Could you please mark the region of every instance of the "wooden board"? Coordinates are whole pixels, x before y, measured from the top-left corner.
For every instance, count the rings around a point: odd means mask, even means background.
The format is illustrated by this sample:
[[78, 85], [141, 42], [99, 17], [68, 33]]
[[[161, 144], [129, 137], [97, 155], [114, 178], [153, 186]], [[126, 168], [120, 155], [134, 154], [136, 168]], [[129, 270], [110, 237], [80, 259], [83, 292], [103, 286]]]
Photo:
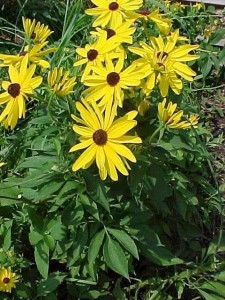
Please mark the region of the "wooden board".
[[225, 7], [225, 0], [182, 0], [182, 2], [194, 2], [194, 3], [198, 2], [202, 2], [206, 4], [207, 4], [211, 5], [209, 4], [223, 6]]

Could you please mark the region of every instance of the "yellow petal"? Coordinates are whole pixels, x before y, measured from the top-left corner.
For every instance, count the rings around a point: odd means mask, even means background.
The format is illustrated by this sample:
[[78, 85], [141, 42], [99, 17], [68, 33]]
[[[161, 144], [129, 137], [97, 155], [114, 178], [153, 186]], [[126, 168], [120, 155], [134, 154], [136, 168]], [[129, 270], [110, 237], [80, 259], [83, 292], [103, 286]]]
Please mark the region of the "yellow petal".
[[96, 152], [98, 147], [94, 144], [93, 144], [85, 150], [79, 157], [75, 162], [72, 167], [72, 169], [74, 172], [78, 170], [86, 165], [91, 161], [92, 161], [96, 154]]

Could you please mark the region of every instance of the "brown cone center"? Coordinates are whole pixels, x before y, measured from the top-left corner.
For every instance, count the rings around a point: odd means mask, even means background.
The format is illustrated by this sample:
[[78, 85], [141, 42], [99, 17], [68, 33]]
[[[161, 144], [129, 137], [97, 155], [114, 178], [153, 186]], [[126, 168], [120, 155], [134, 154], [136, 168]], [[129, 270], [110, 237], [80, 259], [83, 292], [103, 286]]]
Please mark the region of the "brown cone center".
[[31, 35], [31, 38], [34, 39], [36, 38], [36, 33], [34, 31]]
[[25, 56], [28, 52], [24, 50], [22, 50], [19, 55], [20, 56]]
[[120, 76], [119, 74], [115, 72], [112, 72], [108, 74], [107, 77], [107, 83], [111, 86], [116, 86], [117, 84], [120, 80]]
[[119, 7], [118, 3], [116, 2], [111, 2], [109, 5], [109, 9], [113, 11], [117, 10]]
[[12, 97], [16, 98], [20, 93], [20, 88], [21, 88], [20, 84], [16, 83], [11, 83], [13, 84], [10, 84], [8, 88], [8, 92]]
[[167, 58], [168, 54], [169, 53], [163, 52], [157, 52], [157, 58], [163, 60], [165, 60]]
[[107, 39], [111, 38], [112, 36], [116, 35], [116, 32], [112, 29], [106, 29], [107, 35]]
[[3, 283], [6, 284], [8, 284], [10, 281], [10, 279], [6, 277], [3, 279]]
[[92, 138], [93, 138], [93, 140], [95, 143], [96, 144], [100, 146], [105, 145], [107, 141], [107, 132], [101, 129], [100, 129], [96, 131], [95, 131]]
[[140, 11], [139, 10], [139, 14], [141, 14], [145, 16], [147, 16], [151, 13], [150, 12], [148, 9], [144, 9]]
[[93, 61], [95, 58], [96, 60], [96, 58], [98, 55], [98, 51], [94, 49], [90, 49], [87, 53], [87, 57], [89, 61]]

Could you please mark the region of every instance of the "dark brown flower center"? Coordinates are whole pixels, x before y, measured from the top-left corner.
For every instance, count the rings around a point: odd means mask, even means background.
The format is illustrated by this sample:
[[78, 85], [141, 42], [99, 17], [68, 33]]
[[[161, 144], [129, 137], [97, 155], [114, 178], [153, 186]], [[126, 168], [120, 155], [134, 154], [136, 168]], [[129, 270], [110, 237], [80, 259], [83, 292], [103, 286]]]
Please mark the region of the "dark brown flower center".
[[118, 3], [116, 2], [111, 2], [109, 5], [109, 9], [113, 11], [117, 10], [119, 7]]
[[20, 93], [20, 88], [21, 88], [20, 84], [16, 83], [11, 83], [13, 84], [10, 84], [8, 88], [8, 92], [12, 97], [16, 98]]
[[167, 58], [168, 54], [169, 53], [163, 52], [158, 52], [157, 54], [157, 58], [163, 60], [165, 60]]
[[31, 35], [31, 38], [34, 39], [36, 38], [36, 33], [34, 31]]
[[112, 29], [106, 29], [107, 35], [107, 39], [111, 38], [112, 36], [116, 35], [116, 32]]
[[94, 61], [92, 60], [96, 59], [97, 55], [98, 55], [98, 51], [94, 49], [90, 49], [87, 53], [87, 57], [89, 61]]
[[96, 144], [100, 146], [105, 145], [107, 141], [107, 132], [101, 129], [100, 129], [96, 131], [95, 131], [92, 138], [93, 138], [93, 140], [95, 143]]
[[22, 50], [19, 55], [20, 56], [25, 56], [28, 52], [24, 50]]
[[141, 14], [145, 16], [147, 16], [151, 13], [150, 12], [148, 9], [144, 9], [140, 11], [139, 10], [139, 14]]
[[10, 278], [5, 277], [3, 280], [4, 285], [5, 284], [8, 284], [10, 282]]
[[164, 64], [159, 62], [158, 64], [157, 62], [157, 64], [161, 71], [164, 71], [165, 69], [165, 68]]
[[106, 79], [108, 84], [111, 86], [116, 86], [119, 81], [120, 81], [120, 77], [118, 73], [114, 72], [112, 72], [107, 75], [107, 79]]

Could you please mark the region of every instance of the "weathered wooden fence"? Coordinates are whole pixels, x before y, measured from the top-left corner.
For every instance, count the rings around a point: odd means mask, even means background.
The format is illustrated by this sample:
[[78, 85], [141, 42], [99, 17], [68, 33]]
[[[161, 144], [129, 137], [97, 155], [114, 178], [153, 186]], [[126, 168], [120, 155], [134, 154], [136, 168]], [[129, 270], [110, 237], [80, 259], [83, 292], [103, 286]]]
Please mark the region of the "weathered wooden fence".
[[202, 2], [206, 4], [210, 4], [215, 5], [224, 6], [225, 8], [225, 0], [182, 0], [182, 2]]

